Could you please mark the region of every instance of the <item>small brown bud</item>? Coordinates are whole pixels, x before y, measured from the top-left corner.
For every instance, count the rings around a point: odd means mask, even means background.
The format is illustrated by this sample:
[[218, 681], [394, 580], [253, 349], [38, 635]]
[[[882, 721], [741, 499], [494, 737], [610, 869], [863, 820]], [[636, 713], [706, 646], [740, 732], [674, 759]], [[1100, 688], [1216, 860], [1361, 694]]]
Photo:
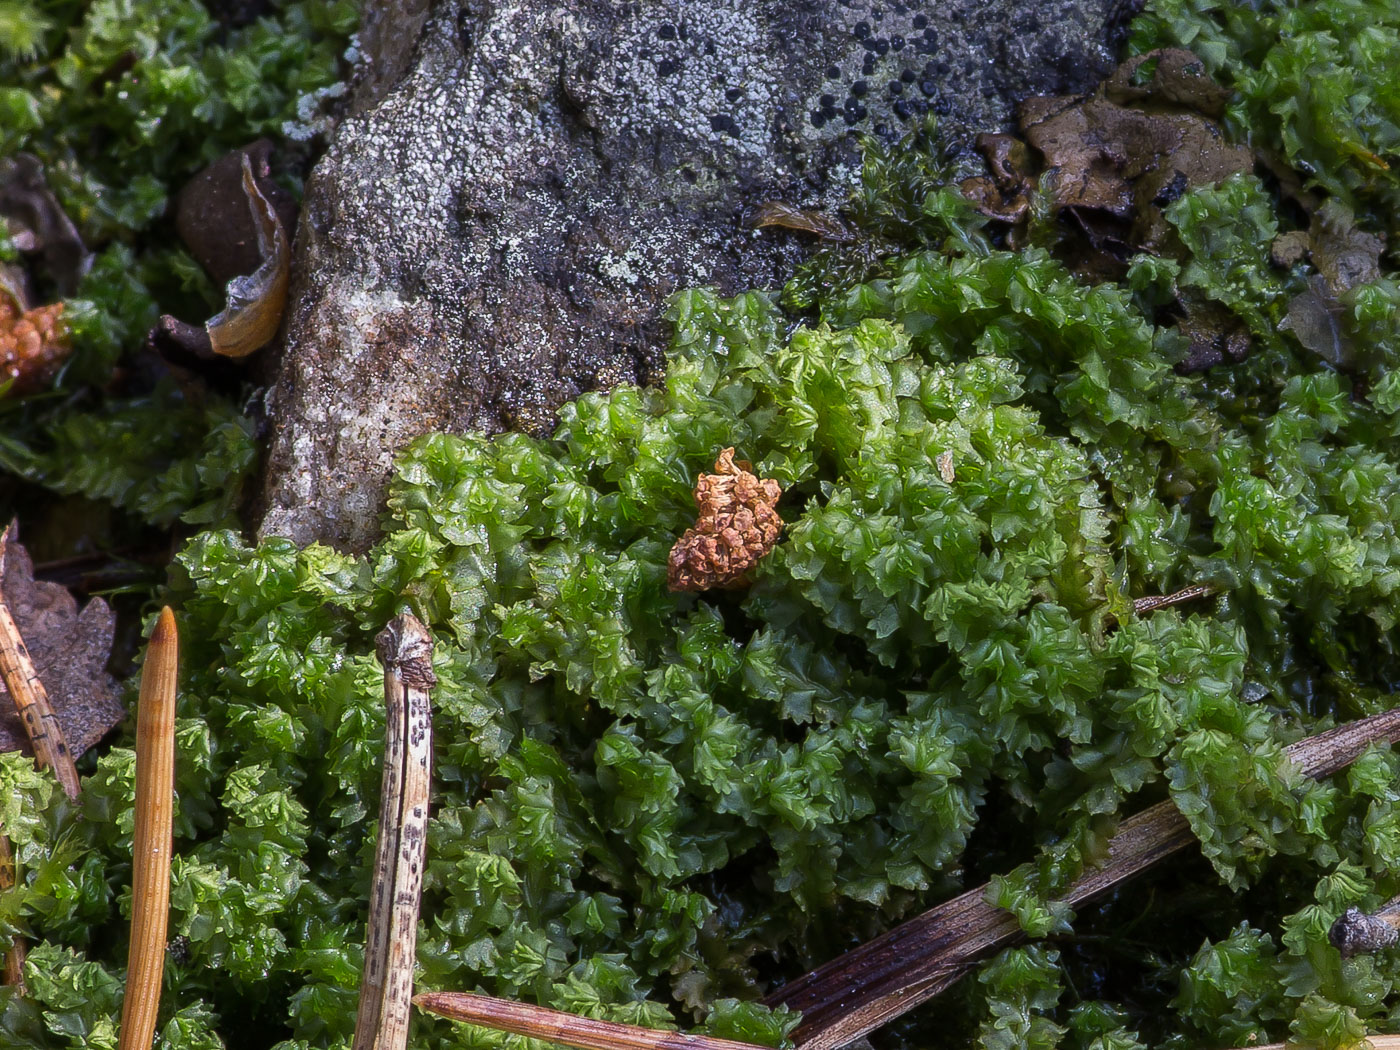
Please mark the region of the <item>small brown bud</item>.
[[693, 491], [698, 510], [697, 521], [672, 548], [668, 561], [668, 587], [675, 591], [701, 591], [714, 588], [740, 588], [750, 583], [748, 573], [776, 543], [784, 524], [774, 508], [782, 490], [775, 479], [758, 479], [747, 461], [734, 461], [734, 447], [721, 451], [712, 474], [701, 474]]

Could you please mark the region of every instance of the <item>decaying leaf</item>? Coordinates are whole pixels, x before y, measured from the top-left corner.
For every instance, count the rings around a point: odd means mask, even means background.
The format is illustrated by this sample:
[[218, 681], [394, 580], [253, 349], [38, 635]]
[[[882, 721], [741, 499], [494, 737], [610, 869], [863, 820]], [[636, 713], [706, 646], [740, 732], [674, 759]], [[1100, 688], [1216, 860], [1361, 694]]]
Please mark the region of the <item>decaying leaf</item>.
[[780, 201], [770, 200], [759, 205], [754, 214], [753, 224], [755, 228], [775, 226], [811, 233], [824, 239], [839, 242], [848, 242], [854, 239], [851, 230], [837, 218], [820, 211], [797, 209]]
[[1318, 271], [1309, 278], [1307, 288], [1290, 300], [1287, 316], [1279, 328], [1292, 331], [1301, 344], [1335, 366], [1345, 368], [1355, 363], [1356, 349], [1346, 335], [1342, 320], [1352, 289], [1380, 279], [1379, 257], [1385, 246], [1382, 237], [1358, 229], [1351, 211], [1337, 201], [1327, 201], [1313, 213], [1309, 231], [1294, 231], [1278, 236], [1271, 246], [1271, 256], [1276, 265], [1293, 266], [1307, 258]]
[[[34, 580], [32, 562], [24, 547], [16, 541], [13, 525], [5, 552], [3, 580], [0, 587], [38, 673], [73, 757], [77, 758], [121, 722], [126, 715], [115, 680], [106, 671], [115, 625], [115, 616], [105, 601], [94, 597], [79, 613], [76, 600], [63, 586]], [[0, 686], [0, 749], [30, 752], [28, 739], [11, 699]]]
[[248, 162], [257, 191], [271, 205], [284, 229], [294, 229], [298, 212], [294, 198], [270, 178], [271, 140], [260, 139], [215, 160], [183, 186], [176, 197], [175, 218], [177, 233], [195, 260], [215, 282], [223, 286], [240, 275], [251, 274], [261, 265], [267, 254], [260, 249], [259, 236], [260, 225], [250, 204], [243, 177], [244, 159]]
[[781, 490], [776, 480], [757, 478], [747, 461], [734, 461], [735, 448], [728, 447], [719, 454], [713, 474], [701, 474], [693, 491], [698, 509], [697, 522], [673, 546], [668, 561], [668, 587], [674, 591], [700, 591], [716, 588], [741, 588], [749, 582], [748, 573], [778, 540], [783, 524], [775, 508]]
[[245, 153], [242, 158], [242, 183], [256, 228], [258, 247], [262, 262], [252, 274], [233, 278], [226, 286], [227, 307], [206, 323], [213, 352], [229, 357], [243, 357], [265, 346], [276, 335], [285, 308], [290, 269], [290, 249], [287, 234], [274, 208], [257, 186], [248, 157]]
[[1191, 188], [1217, 183], [1235, 173], [1252, 170], [1255, 158], [1247, 147], [1229, 144], [1215, 119], [1222, 112], [1229, 93], [1209, 79], [1200, 60], [1186, 50], [1162, 49], [1129, 59], [1093, 93], [1082, 96], [1029, 98], [1022, 103], [1018, 118], [1024, 143], [1005, 135], [980, 136], [978, 143], [988, 161], [990, 176], [965, 180], [959, 188], [984, 214], [1004, 222], [1018, 223], [1030, 216], [1030, 197], [1038, 184], [1047, 195], [1051, 213], [1061, 213], [1088, 238], [1092, 255], [1081, 268], [1100, 274], [1141, 249], [1155, 250], [1166, 240], [1167, 226], [1161, 210]]
[[90, 267], [92, 256], [84, 244], [74, 224], [64, 211], [48, 187], [41, 162], [31, 154], [20, 153], [0, 161], [0, 217], [4, 220], [9, 237], [21, 253], [38, 258], [44, 274], [60, 297], [72, 296], [76, 291], [80, 280]]
[[67, 329], [62, 320], [63, 302], [27, 310], [18, 295], [5, 283], [0, 281], [0, 391], [17, 394], [29, 392], [41, 387], [51, 379], [72, 351]]

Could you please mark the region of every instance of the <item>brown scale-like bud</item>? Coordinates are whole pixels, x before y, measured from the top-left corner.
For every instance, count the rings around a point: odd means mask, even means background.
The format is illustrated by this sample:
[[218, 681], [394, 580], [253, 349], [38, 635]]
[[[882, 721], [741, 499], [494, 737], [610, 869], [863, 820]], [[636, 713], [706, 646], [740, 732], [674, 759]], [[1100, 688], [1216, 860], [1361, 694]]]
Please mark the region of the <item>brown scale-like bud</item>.
[[776, 543], [784, 525], [775, 508], [782, 490], [775, 479], [758, 479], [747, 461], [734, 461], [735, 448], [729, 447], [720, 452], [713, 474], [702, 474], [697, 481], [694, 494], [698, 509], [697, 521], [672, 548], [668, 561], [668, 586], [675, 591], [701, 591], [715, 588], [740, 589], [750, 583], [748, 573]]
[[10, 295], [0, 288], [0, 384], [13, 379], [12, 393], [25, 393], [35, 390], [51, 379], [72, 350], [62, 320], [63, 304], [59, 303], [23, 311]]

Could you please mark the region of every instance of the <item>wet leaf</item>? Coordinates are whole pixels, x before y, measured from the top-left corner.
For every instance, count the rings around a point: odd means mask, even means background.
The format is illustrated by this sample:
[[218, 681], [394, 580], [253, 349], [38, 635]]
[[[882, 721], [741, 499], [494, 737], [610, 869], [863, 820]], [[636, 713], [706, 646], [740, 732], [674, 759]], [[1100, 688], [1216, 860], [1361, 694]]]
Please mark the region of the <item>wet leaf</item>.
[[16, 248], [23, 254], [35, 256], [41, 261], [43, 274], [60, 297], [72, 296], [77, 290], [79, 281], [91, 266], [92, 256], [84, 244], [73, 222], [64, 211], [48, 187], [41, 162], [31, 154], [22, 153], [0, 161], [0, 215]]
[[[117, 683], [106, 670], [115, 624], [114, 614], [105, 601], [94, 597], [80, 612], [72, 595], [60, 585], [34, 580], [32, 560], [23, 546], [14, 539], [17, 529], [12, 525], [5, 555], [3, 580], [0, 587], [38, 673], [74, 758], [79, 757], [122, 721], [127, 713], [119, 698]], [[0, 750], [30, 752], [28, 738], [6, 690], [0, 684]]]

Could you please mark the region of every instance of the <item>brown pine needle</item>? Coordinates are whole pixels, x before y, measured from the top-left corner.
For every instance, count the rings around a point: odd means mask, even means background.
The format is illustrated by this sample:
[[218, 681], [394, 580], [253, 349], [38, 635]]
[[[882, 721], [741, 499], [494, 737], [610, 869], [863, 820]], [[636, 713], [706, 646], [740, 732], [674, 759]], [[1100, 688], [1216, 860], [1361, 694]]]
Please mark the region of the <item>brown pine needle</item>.
[[707, 1036], [660, 1030], [594, 1019], [566, 1012], [473, 993], [429, 992], [414, 997], [413, 1002], [421, 1009], [457, 1021], [588, 1050], [765, 1050], [753, 1044]]
[[136, 744], [135, 819], [133, 858], [131, 934], [126, 985], [119, 1038], [119, 1050], [149, 1050], [154, 1037], [163, 974], [169, 907], [173, 809], [174, 740], [178, 645], [178, 635], [172, 610], [165, 606], [151, 636], [142, 676], [137, 717]]
[[392, 620], [375, 640], [384, 673], [386, 736], [380, 816], [365, 958], [352, 1050], [403, 1050], [407, 1042], [426, 842], [432, 745], [430, 691], [436, 681], [432, 668], [432, 637], [422, 623], [408, 614]]
[[[24, 940], [16, 933], [10, 949], [5, 953], [3, 972], [3, 984], [17, 989], [20, 995], [27, 995], [23, 974], [26, 952]], [[12, 889], [17, 884], [17, 873], [12, 848], [7, 836], [0, 832], [0, 890]]]
[[[988, 903], [988, 886], [982, 885], [940, 905], [779, 988], [763, 1000], [768, 1006], [786, 1005], [802, 1012], [802, 1022], [794, 1034], [800, 1050], [834, 1050], [897, 1018], [956, 983], [973, 964], [1025, 938], [1015, 916]], [[1196, 842], [1185, 818], [1169, 800], [1125, 819], [1109, 843], [1105, 861], [1076, 880], [1061, 899], [1073, 907], [1097, 898], [1127, 879]], [[1400, 740], [1399, 708], [1300, 740], [1286, 749], [1287, 756], [1309, 777], [1327, 776], [1352, 763], [1372, 742]]]
[[[47, 695], [7, 603], [0, 592], [0, 676], [15, 704], [33, 749], [38, 767], [52, 769], [68, 798], [76, 799], [81, 791], [75, 764]], [[0, 583], [3, 582], [5, 558], [11, 528], [7, 526], [0, 536]]]

